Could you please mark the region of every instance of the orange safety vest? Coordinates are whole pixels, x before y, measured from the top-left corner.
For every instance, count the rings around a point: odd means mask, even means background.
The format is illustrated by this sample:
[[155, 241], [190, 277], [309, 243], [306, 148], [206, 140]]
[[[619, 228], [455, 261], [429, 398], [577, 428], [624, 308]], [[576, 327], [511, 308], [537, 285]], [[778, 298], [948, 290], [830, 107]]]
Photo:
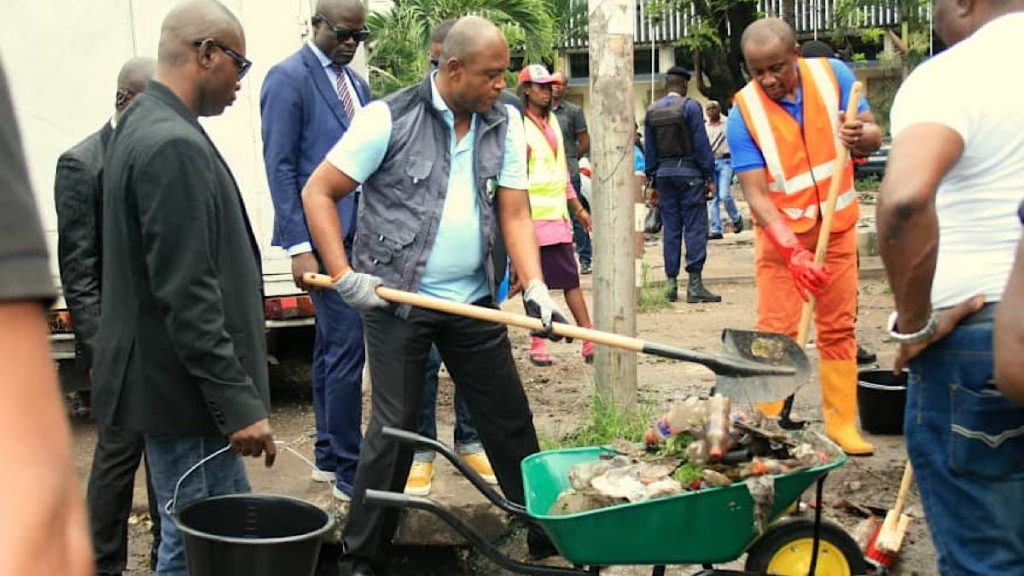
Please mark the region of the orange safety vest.
[[[803, 98], [803, 127], [776, 102], [768, 98], [758, 83], [752, 80], [735, 97], [748, 129], [765, 159], [769, 196], [790, 228], [798, 234], [815, 227], [826, 204], [837, 152], [842, 146], [838, 137], [840, 88], [827, 58], [804, 59], [798, 60]], [[832, 224], [833, 232], [842, 232], [855, 225], [859, 216], [858, 195], [854, 187], [853, 163], [846, 163]]]

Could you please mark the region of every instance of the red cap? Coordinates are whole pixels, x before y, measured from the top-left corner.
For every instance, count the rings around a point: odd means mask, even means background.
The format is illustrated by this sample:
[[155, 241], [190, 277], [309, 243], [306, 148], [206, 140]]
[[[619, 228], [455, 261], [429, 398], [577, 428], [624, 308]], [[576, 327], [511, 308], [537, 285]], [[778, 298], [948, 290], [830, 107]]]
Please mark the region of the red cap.
[[522, 69], [518, 76], [518, 84], [522, 84], [528, 82], [539, 84], [547, 84], [554, 83], [556, 80], [549, 72], [546, 67], [540, 64], [532, 64]]

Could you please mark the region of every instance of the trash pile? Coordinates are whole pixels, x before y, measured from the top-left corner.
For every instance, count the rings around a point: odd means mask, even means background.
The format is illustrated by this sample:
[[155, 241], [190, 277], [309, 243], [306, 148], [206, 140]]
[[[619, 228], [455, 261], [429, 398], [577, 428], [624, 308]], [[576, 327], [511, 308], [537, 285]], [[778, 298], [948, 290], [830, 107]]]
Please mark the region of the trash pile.
[[746, 481], [756, 501], [774, 498], [770, 476], [803, 470], [827, 463], [836, 457], [832, 450], [810, 434], [799, 440], [779, 428], [777, 419], [766, 417], [757, 411], [732, 410], [728, 397], [716, 395], [706, 399], [691, 397], [678, 404], [656, 421], [645, 435], [643, 445], [620, 440], [614, 442], [606, 458], [574, 465], [568, 472], [571, 487], [562, 492], [550, 510], [551, 515], [566, 515], [631, 502], [638, 502]]

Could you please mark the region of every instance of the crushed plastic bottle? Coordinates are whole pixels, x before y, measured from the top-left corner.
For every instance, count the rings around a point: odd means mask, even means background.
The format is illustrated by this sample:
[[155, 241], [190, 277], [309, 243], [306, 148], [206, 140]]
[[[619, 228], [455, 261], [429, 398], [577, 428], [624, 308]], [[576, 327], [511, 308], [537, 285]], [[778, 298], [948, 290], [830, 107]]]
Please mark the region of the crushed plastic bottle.
[[707, 401], [706, 428], [704, 436], [704, 441], [707, 447], [707, 457], [709, 462], [720, 462], [729, 449], [730, 443], [730, 399], [725, 396], [716, 394]]
[[702, 433], [706, 416], [705, 402], [695, 397], [690, 397], [675, 406], [656, 421], [654, 425], [645, 433], [644, 439], [646, 446], [658, 446], [668, 438], [683, 433], [689, 433], [697, 436]]

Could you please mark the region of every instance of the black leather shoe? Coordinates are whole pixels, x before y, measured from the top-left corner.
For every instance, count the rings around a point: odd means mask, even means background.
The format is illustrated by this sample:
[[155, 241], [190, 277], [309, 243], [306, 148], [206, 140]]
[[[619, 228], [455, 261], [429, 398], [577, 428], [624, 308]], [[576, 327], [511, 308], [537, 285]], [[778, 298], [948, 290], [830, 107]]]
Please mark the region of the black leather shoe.
[[742, 217], [739, 217], [736, 222], [733, 222], [732, 227], [735, 234], [742, 232], [744, 228], [744, 225]]
[[707, 236], [709, 240], [719, 240], [723, 239], [723, 234], [721, 233], [711, 233]]

